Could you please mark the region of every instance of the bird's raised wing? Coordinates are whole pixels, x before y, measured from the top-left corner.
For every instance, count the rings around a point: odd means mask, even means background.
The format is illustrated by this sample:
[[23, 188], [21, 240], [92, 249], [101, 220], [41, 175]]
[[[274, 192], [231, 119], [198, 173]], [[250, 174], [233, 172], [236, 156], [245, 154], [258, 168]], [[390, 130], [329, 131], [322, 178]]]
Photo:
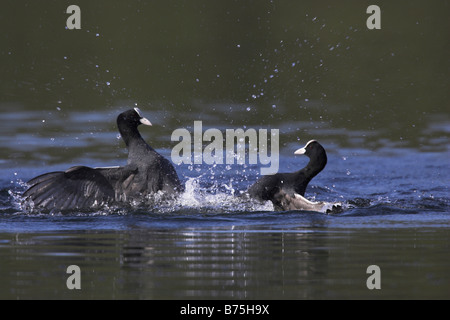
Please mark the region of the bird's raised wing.
[[[103, 173], [107, 169], [96, 169], [83, 166], [77, 166], [64, 171], [47, 173], [34, 178], [27, 183], [31, 187], [22, 195], [25, 201], [32, 201], [35, 208], [56, 209], [63, 210], [68, 209], [91, 208], [99, 207], [115, 200], [115, 193], [111, 182], [107, 179]], [[111, 172], [120, 168], [111, 168]]]

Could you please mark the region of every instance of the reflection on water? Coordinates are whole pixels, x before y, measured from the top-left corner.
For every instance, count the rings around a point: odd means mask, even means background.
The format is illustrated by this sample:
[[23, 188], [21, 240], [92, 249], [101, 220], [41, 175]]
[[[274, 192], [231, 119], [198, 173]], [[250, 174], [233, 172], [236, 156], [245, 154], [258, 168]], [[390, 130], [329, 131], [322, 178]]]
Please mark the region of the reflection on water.
[[[79, 233], [65, 232], [37, 234], [1, 234], [0, 253], [2, 261], [0, 297], [10, 299], [43, 298], [47, 299], [68, 298], [181, 299], [230, 299], [366, 298], [449, 298], [450, 279], [448, 273], [450, 262], [448, 252], [450, 240], [448, 229], [412, 230], [373, 229], [368, 232], [349, 230], [298, 229], [290, 232], [282, 232], [234, 230], [180, 230], [176, 233], [162, 230], [130, 230], [126, 232], [91, 232]], [[81, 290], [68, 290], [66, 286], [66, 268], [73, 263], [81, 268]], [[378, 265], [381, 270], [381, 290], [369, 290], [366, 285], [368, 265]]]

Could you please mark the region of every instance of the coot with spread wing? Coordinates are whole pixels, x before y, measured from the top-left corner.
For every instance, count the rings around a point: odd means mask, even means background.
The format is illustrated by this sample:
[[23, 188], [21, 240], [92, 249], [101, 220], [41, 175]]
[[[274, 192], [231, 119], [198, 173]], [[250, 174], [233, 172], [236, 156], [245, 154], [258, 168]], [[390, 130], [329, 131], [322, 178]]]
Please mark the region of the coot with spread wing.
[[126, 165], [117, 167], [94, 168], [83, 166], [77, 166], [64, 171], [47, 173], [34, 178], [28, 182], [29, 188], [23, 194], [24, 201], [31, 202], [34, 208], [39, 208], [63, 210], [68, 209], [91, 209], [100, 207], [106, 204], [119, 203], [128, 203], [134, 200], [141, 200], [150, 194], [160, 191], [167, 194], [172, 194], [182, 191], [183, 187], [171, 162], [162, 156], [144, 141], [138, 130], [139, 124], [151, 125], [150, 121], [143, 117], [139, 108], [134, 108], [121, 113], [117, 119], [118, 129], [128, 149], [128, 160]]

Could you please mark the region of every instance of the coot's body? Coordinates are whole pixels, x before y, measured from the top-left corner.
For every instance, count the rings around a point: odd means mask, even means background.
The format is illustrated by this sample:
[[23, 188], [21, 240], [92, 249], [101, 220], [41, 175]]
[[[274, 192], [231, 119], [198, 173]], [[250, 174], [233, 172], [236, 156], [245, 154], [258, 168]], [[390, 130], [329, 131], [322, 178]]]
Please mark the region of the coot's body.
[[288, 210], [296, 209], [301, 210], [308, 210], [310, 203], [302, 202], [298, 199], [303, 199], [307, 187], [310, 181], [326, 166], [327, 160], [325, 149], [315, 140], [311, 140], [302, 148], [296, 151], [295, 154], [304, 154], [308, 156], [310, 160], [306, 167], [298, 171], [291, 173], [280, 173], [264, 176], [251, 186], [248, 191], [251, 197], [265, 201], [270, 200], [277, 209]]
[[127, 203], [134, 200], [140, 200], [153, 193], [161, 191], [167, 194], [173, 194], [182, 190], [182, 186], [173, 165], [165, 158], [158, 153], [143, 140], [137, 128], [140, 124], [151, 125], [149, 121], [141, 116], [139, 108], [135, 108], [121, 113], [117, 119], [118, 129], [128, 149], [128, 164], [122, 167], [92, 168], [78, 165], [63, 172], [55, 172], [47, 173], [32, 179], [27, 183], [30, 187], [23, 195], [24, 199], [32, 202], [33, 207], [62, 210], [67, 209], [81, 209], [96, 208], [106, 204], [119, 203]]

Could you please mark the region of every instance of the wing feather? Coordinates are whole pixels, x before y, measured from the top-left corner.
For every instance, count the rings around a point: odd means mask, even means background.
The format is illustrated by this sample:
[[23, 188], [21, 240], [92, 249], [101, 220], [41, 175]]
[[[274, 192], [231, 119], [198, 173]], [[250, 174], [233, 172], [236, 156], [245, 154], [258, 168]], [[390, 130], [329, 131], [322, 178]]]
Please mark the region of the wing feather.
[[71, 209], [90, 208], [114, 201], [115, 192], [111, 183], [104, 174], [108, 170], [117, 170], [120, 168], [102, 169], [100, 170], [82, 166], [77, 166], [69, 169], [64, 172], [53, 172], [41, 175], [32, 179], [27, 183], [31, 186], [23, 195], [24, 198], [32, 201], [35, 207], [41, 207], [47, 209]]

